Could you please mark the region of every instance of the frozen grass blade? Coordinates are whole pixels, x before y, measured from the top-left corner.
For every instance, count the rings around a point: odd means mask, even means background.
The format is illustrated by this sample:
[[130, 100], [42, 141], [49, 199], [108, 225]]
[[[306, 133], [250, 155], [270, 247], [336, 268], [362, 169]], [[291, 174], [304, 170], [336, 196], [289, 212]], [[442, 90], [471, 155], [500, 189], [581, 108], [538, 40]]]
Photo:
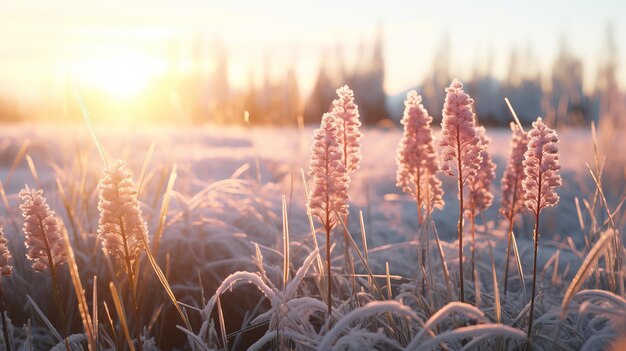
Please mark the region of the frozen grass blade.
[[14, 228], [15, 232], [19, 232], [20, 230], [18, 225], [13, 215], [11, 215], [11, 209], [5, 189], [1, 181], [0, 182], [0, 196], [4, 205], [8, 220]]
[[518, 117], [509, 100], [508, 97], [505, 97], [504, 99], [515, 121], [518, 126], [519, 126], [520, 130], [524, 131], [523, 127]]
[[162, 285], [184, 323], [187, 329], [191, 331], [191, 327], [188, 320], [186, 316], [183, 312], [166, 278], [155, 259], [149, 247], [149, 244], [144, 236], [140, 236], [146, 249], [146, 253], [150, 264]]
[[15, 157], [7, 174], [5, 185], [9, 186], [10, 183], [13, 175], [15, 171], [19, 165], [22, 158], [25, 156], [27, 149], [30, 145], [30, 139], [26, 139], [21, 145]]
[[[363, 252], [365, 260], [365, 264], [368, 268], [369, 270], [369, 256], [367, 240], [367, 236], [364, 223], [363, 212], [359, 210], [359, 216], [361, 233], [362, 237]], [[368, 280], [370, 291], [372, 290], [372, 281], [370, 277], [368, 276], [367, 278]]]
[[524, 276], [523, 269], [521, 261], [517, 243], [514, 232], [511, 232], [511, 237], [512, 241], [511, 241], [518, 270], [518, 274], [522, 288], [523, 296], [526, 301], [526, 293]]
[[393, 298], [392, 293], [391, 282], [389, 266], [389, 262], [387, 261], [385, 262], [386, 274], [386, 280], [387, 290], [388, 300], [392, 300]]
[[91, 351], [96, 351], [96, 341], [95, 336], [97, 332], [93, 325], [91, 317], [89, 314], [89, 309], [87, 301], [80, 277], [73, 249], [72, 249], [68, 234], [66, 230], [61, 230], [66, 247], [70, 274], [78, 304], [78, 307], [84, 329], [87, 336], [88, 348]]
[[35, 310], [35, 311], [43, 321], [46, 325], [49, 330], [52, 334], [57, 340], [59, 342], [60, 342], [64, 339], [62, 337], [53, 325], [37, 305], [32, 298], [28, 295], [26, 295], [26, 296], [28, 300]]
[[[613, 273], [611, 276], [611, 281], [615, 281], [615, 274], [622, 275], [624, 267], [623, 266], [622, 259], [623, 245], [621, 241], [621, 236], [618, 234], [614, 234], [612, 238], [613, 240], [613, 249], [615, 256], [615, 267], [611, 266], [610, 268]], [[613, 231], [618, 231], [614, 219], [614, 218], [607, 201], [603, 190], [601, 181], [594, 174], [587, 163], [585, 163], [596, 185], [596, 188], [599, 193], [605, 209], [607, 213], [610, 225]], [[622, 276], [618, 281], [619, 294], [624, 295], [624, 280]]]
[[90, 116], [85, 104], [79, 91], [76, 90], [77, 97], [83, 117], [88, 127], [91, 136], [105, 165], [106, 168], [109, 168], [109, 164], [107, 160], [105, 152], [98, 138], [94, 127], [91, 121]]
[[565, 293], [561, 306], [563, 310], [562, 311], [561, 318], [563, 318], [567, 308], [572, 298], [582, 286], [588, 276], [593, 270], [597, 261], [604, 252], [608, 243], [612, 240], [615, 233], [612, 229], [609, 229], [601, 235], [599, 240], [594, 245], [586, 257]]
[[332, 329], [327, 332], [316, 348], [319, 351], [331, 350], [333, 343], [341, 332], [350, 326], [354, 322], [375, 315], [383, 313], [388, 313], [416, 321], [420, 318], [406, 306], [396, 301], [374, 301], [376, 302], [371, 302], [364, 306], [353, 310], [344, 316], [334, 325]]
[[407, 346], [406, 351], [411, 350], [422, 351], [434, 349], [436, 345], [443, 343], [444, 344], [454, 341], [456, 342], [468, 338], [472, 338], [487, 335], [491, 337], [497, 336], [519, 341], [525, 340], [526, 336], [523, 332], [515, 328], [500, 324], [484, 324], [458, 328], [444, 332], [420, 344], [418, 348], [412, 349]]
[[500, 298], [499, 287], [498, 283], [494, 257], [492, 248], [489, 242], [489, 249], [491, 261], [491, 268], [492, 272], [493, 284], [494, 292], [493, 290], [494, 297], [496, 322], [501, 324], [501, 303]]
[[341, 225], [345, 230], [350, 243], [356, 252], [360, 260], [367, 272], [369, 276], [373, 283], [374, 288], [381, 298], [381, 299], [385, 299], [381, 288], [377, 282], [374, 278], [374, 275], [370, 269], [370, 268], [366, 263], [366, 261], [357, 245], [351, 235], [348, 229], [340, 216], [337, 217]]
[[71, 205], [68, 200], [61, 182], [59, 178], [56, 178], [56, 182], [58, 190], [66, 212], [72, 231], [74, 241], [80, 249], [80, 245], [84, 238], [79, 237], [78, 231], [75, 220], [74, 212], [72, 209]]
[[579, 198], [577, 197], [575, 197], [575, 204], [580, 227], [583, 232], [585, 228], [585, 224], [584, 222], [582, 212], [580, 207]]
[[105, 310], [107, 318], [107, 320], [111, 329], [112, 335], [113, 340], [115, 340], [116, 345], [115, 345], [118, 349], [121, 348], [118, 344], [119, 340], [118, 341], [115, 325], [112, 318], [107, 304], [104, 300], [103, 303]]
[[39, 176], [34, 163], [31, 157], [27, 152], [24, 157], [25, 157], [28, 166], [32, 176], [37, 186], [37, 188], [42, 188], [40, 181]]
[[138, 185], [137, 196], [139, 198], [141, 193], [143, 189], [147, 168], [152, 158], [156, 144], [156, 141], [153, 141], [150, 146], [148, 150], [141, 169], [139, 179]]
[[6, 192], [4, 186], [0, 180], [0, 193], [2, 200], [3, 203], [5, 207], [7, 214], [9, 214], [11, 209]]
[[109, 282], [109, 286], [114, 304], [116, 310], [120, 321], [121, 326], [123, 331], [128, 345], [131, 351], [135, 351], [135, 347], [130, 336], [130, 334], [125, 314], [124, 308], [117, 290], [113, 282]]
[[98, 305], [97, 284], [97, 276], [95, 275], [93, 276], [92, 305], [92, 325], [94, 333], [93, 338], [96, 346], [98, 345], [99, 327]]
[[153, 238], [153, 250], [155, 255], [158, 254], [159, 245], [164, 231], [167, 215], [168, 210], [174, 185], [177, 177], [177, 164], [174, 164], [172, 168], [168, 182], [167, 187], [163, 196], [162, 206], [161, 206], [158, 225], [157, 229]]
[[422, 328], [406, 347], [406, 350], [412, 350], [416, 349], [418, 345], [422, 345], [422, 339], [427, 333], [431, 333], [433, 328], [439, 323], [447, 318], [454, 313], [460, 314], [472, 319], [486, 323], [489, 322], [482, 311], [476, 307], [473, 306], [466, 303], [458, 302], [450, 302], [435, 313], [425, 322]]
[[445, 257], [441, 243], [438, 234], [436, 227], [433, 224], [432, 228], [434, 233], [437, 246], [439, 255], [441, 262], [447, 289], [449, 297], [451, 300], [453, 298], [452, 291], [451, 283], [450, 282], [449, 273]]
[[363, 253], [364, 253], [365, 261], [366, 264], [369, 268], [369, 257], [367, 241], [367, 236], [364, 223], [363, 215], [362, 211], [359, 211], [360, 226], [362, 235]]
[[282, 214], [283, 236], [283, 287], [286, 288], [289, 281], [290, 263], [290, 248], [289, 231], [287, 210], [286, 199], [285, 195], [283, 193], [282, 198]]
[[219, 296], [217, 296], [217, 309], [220, 326], [220, 330], [223, 342], [224, 350], [228, 351], [229, 349], [228, 344], [228, 340], [225, 327], [225, 323], [223, 313], [220, 300], [221, 301]]

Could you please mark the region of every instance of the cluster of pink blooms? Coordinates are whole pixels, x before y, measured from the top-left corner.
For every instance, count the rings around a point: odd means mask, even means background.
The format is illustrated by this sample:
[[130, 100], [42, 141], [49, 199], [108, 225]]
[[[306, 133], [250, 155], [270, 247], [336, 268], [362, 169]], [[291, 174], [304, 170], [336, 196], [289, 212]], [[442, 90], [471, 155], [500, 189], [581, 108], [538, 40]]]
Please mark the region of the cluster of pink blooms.
[[338, 98], [332, 102], [333, 107], [331, 113], [335, 116], [338, 130], [339, 142], [343, 150], [344, 163], [346, 170], [349, 174], [358, 169], [361, 161], [360, 146], [360, 139], [362, 135], [359, 130], [360, 124], [358, 107], [354, 102], [354, 92], [346, 85], [336, 90]]
[[[491, 206], [494, 197], [490, 189], [495, 177], [496, 164], [492, 160], [490, 155], [487, 150], [491, 140], [486, 135], [486, 129], [482, 126], [477, 126], [476, 131], [479, 141], [482, 146], [480, 153], [480, 161], [478, 170], [474, 178], [469, 182], [468, 191], [468, 196], [465, 207], [471, 211], [473, 210], [474, 215], [485, 210]], [[472, 213], [465, 213], [471, 215], [471, 214]]]
[[145, 248], [144, 241], [148, 243], [147, 226], [143, 219], [137, 196], [137, 191], [133, 188], [132, 173], [123, 161], [118, 161], [105, 170], [98, 185], [99, 193], [99, 201], [98, 206], [100, 213], [98, 235], [103, 244], [103, 250], [112, 256], [120, 260], [136, 261]]
[[533, 213], [537, 214], [542, 208], [554, 206], [559, 201], [559, 197], [555, 190], [562, 182], [561, 177], [558, 172], [560, 168], [558, 164], [559, 157], [558, 153], [558, 149], [556, 144], [559, 140], [557, 133], [548, 127], [543, 123], [540, 117], [531, 125], [533, 126], [529, 133], [528, 147], [525, 154], [525, 158], [523, 162], [525, 175], [523, 182], [523, 186], [525, 195], [525, 204]]
[[354, 93], [347, 85], [336, 90], [338, 97], [332, 103], [332, 111], [323, 115], [320, 128], [314, 132], [309, 174], [313, 177], [314, 183], [308, 206], [309, 210], [313, 216], [317, 217], [327, 229], [333, 228], [338, 222], [336, 215], [345, 218], [348, 214], [348, 198], [349, 174], [353, 172], [359, 168], [361, 158], [360, 149], [360, 139], [362, 135], [359, 130], [360, 124], [358, 107], [354, 102]]
[[524, 167], [523, 163], [524, 159], [524, 155], [528, 147], [528, 135], [515, 123], [511, 122], [510, 126], [512, 131], [510, 143], [510, 153], [507, 166], [504, 172], [501, 183], [502, 189], [502, 204], [501, 212], [505, 217], [509, 218], [513, 217], [524, 209], [523, 205], [524, 201], [522, 183], [525, 178]]
[[8, 242], [4, 234], [3, 229], [4, 228], [0, 227], [0, 278], [4, 276], [10, 276], [12, 272], [12, 266], [8, 264], [11, 258], [11, 254], [7, 246]]
[[349, 179], [343, 161], [344, 157], [343, 150], [339, 142], [339, 131], [337, 117], [332, 113], [327, 113], [323, 115], [320, 128], [314, 131], [309, 174], [315, 179], [308, 205], [311, 214], [319, 219], [326, 228], [333, 228], [338, 222], [336, 215], [343, 217], [348, 215], [348, 189]]
[[411, 194], [417, 202], [418, 206], [430, 209], [435, 207], [442, 208], [444, 204], [441, 182], [436, 176], [439, 168], [437, 156], [435, 152], [433, 136], [431, 128], [432, 118], [421, 103], [422, 97], [412, 90], [407, 93], [404, 114], [401, 122], [404, 127], [404, 132], [397, 151], [397, 162], [396, 185], [405, 192]]
[[32, 267], [35, 271], [42, 272], [51, 264], [55, 267], [68, 261], [68, 255], [61, 230], [63, 230], [63, 225], [61, 221], [50, 208], [43, 196], [43, 190], [30, 189], [27, 185], [19, 194], [22, 201], [20, 207], [24, 220], [23, 231], [26, 237], [27, 257], [33, 262]]
[[463, 86], [456, 78], [446, 90], [447, 93], [443, 110], [442, 129], [442, 133], [440, 141], [440, 145], [442, 149], [443, 162], [441, 171], [449, 175], [458, 177], [459, 173], [463, 177], [462, 182], [471, 181], [477, 173], [481, 162], [481, 154], [484, 148], [476, 132], [475, 117], [472, 110], [473, 100], [463, 90]]

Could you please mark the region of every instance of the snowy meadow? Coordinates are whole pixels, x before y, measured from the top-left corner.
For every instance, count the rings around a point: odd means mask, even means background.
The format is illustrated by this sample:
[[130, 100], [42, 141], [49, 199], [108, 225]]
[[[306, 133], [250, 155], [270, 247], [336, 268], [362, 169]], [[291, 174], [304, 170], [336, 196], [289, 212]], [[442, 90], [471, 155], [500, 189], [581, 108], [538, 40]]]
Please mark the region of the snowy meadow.
[[626, 331], [625, 252], [623, 244], [626, 164], [626, 143], [616, 130], [602, 124], [588, 128], [561, 128], [541, 119], [522, 127], [510, 113], [511, 128], [484, 128], [460, 82], [454, 81], [447, 90], [442, 125], [434, 125], [416, 92], [408, 93], [402, 125], [361, 126], [355, 97], [347, 86], [338, 89], [336, 99], [320, 125], [285, 127], [228, 126], [131, 128], [93, 125], [87, 116], [85, 125], [10, 125], [0, 131], [0, 192], [3, 232], [0, 247], [2, 327], [1, 347], [8, 350], [393, 350], [620, 349]]

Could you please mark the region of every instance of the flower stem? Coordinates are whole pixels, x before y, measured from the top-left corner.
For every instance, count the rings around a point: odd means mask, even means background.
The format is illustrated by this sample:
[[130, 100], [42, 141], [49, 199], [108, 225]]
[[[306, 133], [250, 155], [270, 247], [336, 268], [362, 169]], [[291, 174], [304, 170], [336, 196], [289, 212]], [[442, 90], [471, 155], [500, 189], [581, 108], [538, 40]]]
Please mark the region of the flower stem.
[[458, 229], [459, 251], [459, 269], [460, 301], [464, 303], [464, 289], [463, 266], [463, 215], [463, 181], [461, 167], [461, 159], [460, 152], [459, 150], [458, 161], [458, 180], [459, 202], [459, 212]]
[[[532, 331], [534, 308], [535, 297], [536, 291], [536, 282], [537, 260], [538, 251], [539, 229], [539, 224], [541, 205], [542, 183], [542, 172], [539, 172], [538, 179], [537, 201], [537, 205], [535, 213], [534, 247], [533, 275], [532, 285], [531, 306], [530, 305], [529, 323], [527, 335], [530, 341]], [[539, 163], [541, 165], [541, 157]]]
[[[476, 277], [475, 256], [475, 207], [473, 204], [473, 200], [472, 202], [472, 206], [470, 216], [472, 217], [470, 218], [471, 224], [471, 235], [472, 239], [471, 248], [471, 269], [472, 275], [476, 284], [478, 283], [475, 278]], [[478, 296], [476, 296], [476, 302], [478, 302]]]
[[[331, 269], [330, 246], [331, 248], [330, 237], [331, 227], [326, 223], [326, 258], [328, 282], [327, 298], [328, 308], [328, 313], [329, 325], [330, 327], [330, 322], [332, 310], [332, 288]], [[329, 217], [328, 215], [327, 213], [327, 217]]]
[[[61, 303], [60, 294], [58, 286], [56, 265], [55, 264], [52, 255], [50, 244], [47, 237], [43, 234], [43, 240], [45, 247], [49, 267], [51, 276], [52, 286], [53, 299], [58, 311], [61, 323], [60, 324], [62, 328], [63, 333], [67, 334], [67, 330], [62, 324], [67, 322], [64, 310]], [[45, 227], [43, 222], [41, 218], [38, 218], [40, 229], [42, 233], [45, 233]], [[67, 337], [65, 339], [65, 344], [67, 351], [70, 351], [70, 346]]]
[[133, 266], [130, 258], [130, 254], [127, 242], [127, 237], [124, 228], [124, 222], [120, 217], [119, 221], [120, 225], [120, 229], [124, 250], [124, 259], [128, 276], [131, 299], [133, 306], [136, 326], [137, 340], [138, 350], [142, 350], [141, 333], [141, 326], [139, 308], [138, 299], [133, 271]]

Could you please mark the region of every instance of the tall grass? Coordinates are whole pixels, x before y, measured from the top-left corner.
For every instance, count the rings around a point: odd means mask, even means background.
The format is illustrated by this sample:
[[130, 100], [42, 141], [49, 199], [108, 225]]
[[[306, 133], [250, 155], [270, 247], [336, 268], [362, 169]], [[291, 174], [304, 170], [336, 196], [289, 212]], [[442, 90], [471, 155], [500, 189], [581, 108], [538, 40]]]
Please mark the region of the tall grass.
[[[94, 143], [58, 149], [70, 155], [47, 165], [31, 146], [41, 141], [33, 138], [14, 148], [12, 183], [4, 179], [1, 195], [14, 273], [0, 281], [4, 293], [3, 344], [8, 349], [36, 349], [143, 350], [189, 349], [193, 350], [276, 349], [305, 350], [353, 349], [517, 349], [528, 340], [538, 348], [581, 349], [597, 342], [607, 346], [618, 337], [626, 300], [622, 288], [624, 276], [620, 231], [624, 223], [622, 199], [613, 204], [604, 175], [606, 165], [598, 155], [585, 179], [594, 186], [571, 212], [585, 234], [584, 241], [566, 237], [557, 239], [549, 225], [540, 226], [538, 213], [532, 234], [523, 224], [513, 231], [512, 217], [525, 224], [530, 219], [507, 205], [504, 219], [484, 213], [488, 226], [475, 225], [474, 279], [460, 280], [458, 297], [454, 289], [463, 270], [463, 224], [457, 228], [459, 243], [442, 240], [455, 236], [446, 224], [453, 217], [447, 212], [432, 214], [437, 197], [432, 169], [422, 165], [407, 172], [409, 195], [390, 195], [391, 215], [375, 213], [384, 206], [362, 201], [374, 197], [361, 187], [365, 172], [354, 170], [350, 180], [353, 212], [361, 215], [347, 222], [347, 182], [319, 191], [320, 172], [300, 184], [289, 180], [283, 166], [261, 183], [258, 175], [265, 164], [261, 152], [225, 179], [214, 182], [197, 175], [185, 160], [166, 160], [153, 142], [142, 143], [130, 153], [111, 141], [111, 135], [88, 124]], [[59, 296], [52, 298], [54, 280], [28, 267], [23, 242], [14, 240], [21, 224], [14, 184], [20, 175], [26, 174], [25, 182], [44, 187], [51, 211], [58, 210], [68, 227], [60, 231], [69, 269], [57, 272]], [[121, 190], [118, 206], [101, 205], [109, 209], [102, 224], [116, 223], [96, 236], [99, 213], [94, 204], [100, 198], [111, 202], [116, 199], [99, 193], [108, 184]], [[459, 197], [469, 194], [469, 171], [461, 165], [462, 176], [455, 179]], [[520, 278], [508, 281], [505, 269], [512, 248]], [[379, 178], [370, 168], [367, 181], [394, 186], [388, 172]], [[337, 142], [335, 172], [346, 166], [345, 149]], [[533, 296], [529, 302], [525, 297], [525, 284], [531, 281], [521, 271], [533, 269]], [[409, 219], [399, 224], [390, 219], [405, 202]], [[123, 166], [96, 158], [100, 155], [127, 155]], [[61, 324], [56, 323], [60, 316], [52, 299], [67, 307]], [[354, 268], [342, 272], [338, 266], [353, 256]], [[381, 236], [397, 230], [398, 239], [388, 243]], [[136, 241], [130, 240], [128, 226], [138, 226]], [[316, 207], [315, 197], [332, 203], [332, 207]], [[404, 145], [421, 146], [409, 132]], [[331, 122], [329, 134], [315, 139], [324, 145], [335, 126]], [[374, 221], [366, 221], [362, 210], [372, 209]], [[338, 249], [336, 234], [343, 235], [345, 250]], [[257, 164], [257, 178], [248, 173], [253, 161]], [[545, 207], [542, 199], [531, 206], [537, 212]], [[291, 195], [280, 197], [286, 182]], [[432, 138], [435, 161], [440, 161]], [[106, 230], [116, 235], [104, 238]], [[413, 235], [416, 223], [420, 236]], [[259, 133], [253, 127], [245, 133]], [[134, 179], [131, 170], [140, 170]], [[106, 176], [117, 180], [106, 183]]]

